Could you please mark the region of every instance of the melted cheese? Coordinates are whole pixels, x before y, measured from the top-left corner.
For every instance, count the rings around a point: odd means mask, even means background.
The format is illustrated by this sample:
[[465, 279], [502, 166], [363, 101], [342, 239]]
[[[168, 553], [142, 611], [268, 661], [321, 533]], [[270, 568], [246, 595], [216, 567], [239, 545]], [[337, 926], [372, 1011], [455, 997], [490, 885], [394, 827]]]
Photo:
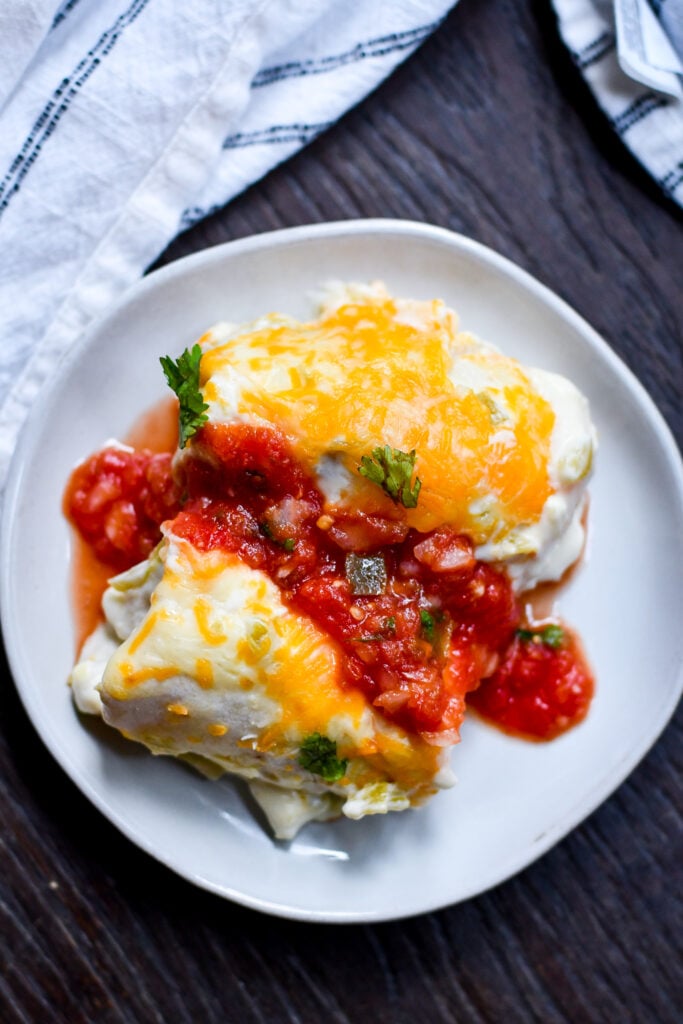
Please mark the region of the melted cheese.
[[473, 539], [479, 560], [505, 563], [517, 590], [525, 590], [544, 580], [558, 580], [580, 554], [584, 536], [581, 518], [596, 439], [585, 399], [570, 382], [554, 374], [527, 368], [458, 328], [456, 315], [440, 301], [421, 302], [391, 298], [382, 286], [340, 285], [328, 297], [320, 318], [305, 324], [277, 313], [245, 327], [218, 325], [203, 337], [202, 384], [211, 422], [251, 421], [275, 424], [289, 436], [300, 458], [314, 474], [331, 510], [346, 507], [379, 513], [391, 510], [391, 501], [382, 490], [358, 474], [360, 459], [382, 444], [417, 453], [416, 474], [423, 483], [417, 508], [406, 511], [409, 524], [424, 532], [446, 523]]
[[[417, 453], [416, 471], [423, 483], [418, 508], [408, 511], [409, 524], [425, 531], [447, 522], [482, 543], [491, 537], [492, 529], [471, 514], [470, 505], [479, 498], [493, 498], [496, 504], [496, 525], [514, 526], [539, 519], [552, 489], [548, 468], [555, 417], [552, 405], [536, 390], [519, 364], [457, 332], [455, 315], [440, 302], [404, 304], [381, 293], [347, 301], [311, 323], [276, 320], [220, 343], [212, 342], [202, 358], [202, 382], [210, 420], [248, 418], [278, 425], [292, 440], [298, 455], [313, 472], [324, 459], [336, 458], [353, 477], [353, 504], [376, 507], [387, 499], [356, 473], [361, 457], [380, 444]], [[480, 370], [477, 390], [470, 384]]]
[[[397, 787], [397, 798], [415, 804], [451, 780], [443, 774], [445, 752], [390, 724], [369, 705], [362, 692], [341, 686], [340, 649], [308, 617], [292, 612], [282, 603], [279, 590], [266, 575], [245, 565], [236, 556], [221, 551], [199, 552], [188, 542], [171, 536], [163, 549], [164, 571], [150, 599], [148, 612], [108, 660], [100, 688], [106, 721], [158, 752], [177, 755], [198, 754], [227, 769], [289, 787], [312, 785], [297, 763], [302, 740], [316, 731], [336, 741], [339, 755], [350, 762], [345, 778], [331, 789], [358, 803], [358, 794], [364, 787], [390, 784]], [[135, 603], [134, 586], [124, 590]], [[322, 783], [315, 779], [312, 792], [320, 790]]]

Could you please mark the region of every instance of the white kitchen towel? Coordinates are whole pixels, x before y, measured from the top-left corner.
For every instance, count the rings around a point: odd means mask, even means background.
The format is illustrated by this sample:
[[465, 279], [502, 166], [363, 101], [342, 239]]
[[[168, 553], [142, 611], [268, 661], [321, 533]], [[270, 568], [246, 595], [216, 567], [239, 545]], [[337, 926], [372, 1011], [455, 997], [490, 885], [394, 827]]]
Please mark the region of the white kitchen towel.
[[[553, 0], [562, 37], [580, 71], [612, 125], [624, 143], [655, 180], [669, 198], [683, 207], [683, 108], [681, 76], [670, 76], [679, 89], [679, 96], [675, 97], [645, 86], [624, 72], [621, 65], [615, 21], [615, 7], [619, 6], [622, 17], [627, 19], [637, 45], [642, 43], [642, 29], [639, 19], [639, 4], [647, 4], [648, 0]], [[652, 0], [645, 14], [655, 14], [673, 49], [683, 61], [683, 0]]]
[[65, 0], [0, 0], [0, 486], [26, 412], [65, 351], [149, 265], [181, 229], [228, 200], [325, 129], [370, 91], [436, 27], [455, 0]]

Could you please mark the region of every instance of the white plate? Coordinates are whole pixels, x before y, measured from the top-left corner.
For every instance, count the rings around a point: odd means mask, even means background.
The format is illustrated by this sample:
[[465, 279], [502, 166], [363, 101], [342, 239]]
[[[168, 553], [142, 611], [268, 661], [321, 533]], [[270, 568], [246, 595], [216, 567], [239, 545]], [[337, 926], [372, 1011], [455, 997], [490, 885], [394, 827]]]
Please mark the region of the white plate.
[[[9, 658], [25, 708], [52, 754], [91, 801], [135, 843], [192, 882], [249, 906], [283, 916], [320, 921], [376, 921], [416, 914], [473, 896], [527, 866], [599, 805], [630, 772], [660, 733], [675, 707], [681, 689], [683, 580], [683, 476], [677, 450], [659, 414], [641, 386], [593, 330], [563, 302], [516, 266], [471, 240], [421, 224], [367, 220], [299, 228], [233, 242], [183, 259], [140, 281], [107, 318], [97, 324], [70, 355], [34, 409], [14, 461], [5, 504], [2, 595], [3, 623]], [[441, 297], [460, 312], [462, 325], [527, 363], [568, 374], [589, 397], [600, 438], [598, 468], [591, 489], [591, 536], [587, 560], [563, 596], [562, 612], [581, 632], [597, 678], [597, 695], [586, 723], [550, 745], [528, 744], [508, 737], [474, 720], [466, 722], [452, 761], [461, 782], [416, 813], [308, 826], [291, 845], [273, 843], [254, 816], [238, 784], [206, 782], [178, 763], [151, 755], [76, 714], [65, 681], [73, 660], [73, 631], [68, 592], [69, 533], [60, 511], [62, 491], [73, 464], [110, 437], [124, 434], [136, 416], [166, 392], [158, 355], [179, 352], [218, 319], [247, 320], [266, 311], [281, 310], [300, 316], [311, 313], [310, 291], [329, 279], [384, 280], [395, 294], [422, 299]]]

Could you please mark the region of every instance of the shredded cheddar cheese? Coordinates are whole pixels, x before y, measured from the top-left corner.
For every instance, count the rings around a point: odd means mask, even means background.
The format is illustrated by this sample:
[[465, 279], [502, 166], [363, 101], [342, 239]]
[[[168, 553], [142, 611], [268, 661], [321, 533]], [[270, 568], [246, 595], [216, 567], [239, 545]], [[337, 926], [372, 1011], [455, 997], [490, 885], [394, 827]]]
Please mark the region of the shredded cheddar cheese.
[[[552, 490], [547, 468], [555, 416], [551, 405], [540, 395], [516, 361], [487, 349], [483, 354], [468, 335], [457, 334], [455, 317], [440, 302], [422, 303], [422, 317], [406, 323], [395, 300], [386, 297], [346, 304], [309, 323], [265, 327], [206, 350], [201, 361], [201, 379], [205, 400], [216, 404], [236, 374], [241, 384], [237, 412], [278, 426], [293, 441], [298, 457], [313, 471], [323, 457], [332, 454], [354, 475], [362, 457], [380, 443], [405, 451], [417, 450], [417, 471], [423, 484], [417, 508], [408, 510], [408, 523], [423, 532], [447, 523], [483, 543], [502, 522], [508, 526], [537, 521]], [[373, 507], [386, 501], [372, 484], [355, 479], [354, 503]], [[476, 392], [458, 383], [458, 370], [484, 369], [488, 375], [487, 387]], [[497, 514], [489, 526], [471, 513], [471, 503], [482, 497], [493, 498]]]

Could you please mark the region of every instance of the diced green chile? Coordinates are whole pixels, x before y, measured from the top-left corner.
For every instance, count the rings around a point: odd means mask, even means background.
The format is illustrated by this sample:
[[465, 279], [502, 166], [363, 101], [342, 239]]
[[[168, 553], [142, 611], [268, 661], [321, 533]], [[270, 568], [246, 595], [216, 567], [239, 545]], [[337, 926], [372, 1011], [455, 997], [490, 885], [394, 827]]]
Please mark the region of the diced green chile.
[[383, 555], [358, 555], [350, 552], [346, 557], [345, 564], [346, 575], [351, 587], [351, 593], [356, 596], [375, 596], [385, 593], [387, 582], [387, 573]]

